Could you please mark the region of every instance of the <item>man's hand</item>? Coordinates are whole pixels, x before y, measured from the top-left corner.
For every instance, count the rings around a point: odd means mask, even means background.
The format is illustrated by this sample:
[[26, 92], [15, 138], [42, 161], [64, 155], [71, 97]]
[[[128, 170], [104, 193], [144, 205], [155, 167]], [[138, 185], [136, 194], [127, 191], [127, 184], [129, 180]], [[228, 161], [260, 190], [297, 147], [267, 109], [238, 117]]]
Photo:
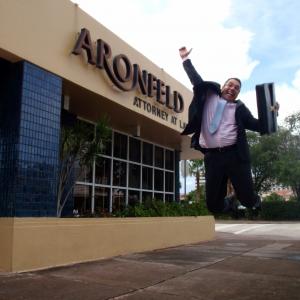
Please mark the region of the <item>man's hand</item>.
[[276, 114], [278, 118], [279, 113], [278, 113], [280, 106], [278, 102], [275, 102], [274, 109], [275, 107]]
[[191, 53], [192, 49], [192, 47], [189, 51], [185, 48], [187, 47], [181, 47], [179, 50], [180, 57], [183, 59], [185, 58]]
[[276, 112], [277, 117], [278, 115], [278, 113], [280, 106], [278, 102], [274, 102], [276, 103], [272, 106], [271, 107], [271, 111]]

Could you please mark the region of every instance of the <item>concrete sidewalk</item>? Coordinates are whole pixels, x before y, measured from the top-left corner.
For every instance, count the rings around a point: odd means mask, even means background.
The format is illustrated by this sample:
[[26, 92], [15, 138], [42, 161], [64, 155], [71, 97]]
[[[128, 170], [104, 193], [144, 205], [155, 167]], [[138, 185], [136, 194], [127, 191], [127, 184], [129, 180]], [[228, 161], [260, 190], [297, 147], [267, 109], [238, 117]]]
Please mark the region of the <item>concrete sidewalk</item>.
[[[216, 300], [220, 299], [291, 300], [300, 300], [300, 240], [289, 236], [277, 236], [273, 233], [267, 235], [249, 234], [248, 226], [258, 229], [258, 224], [248, 224], [226, 223], [217, 223], [216, 239], [213, 241], [117, 257], [99, 261], [34, 272], [15, 274], [0, 273], [0, 300], [37, 299], [69, 299], [76, 300], [105, 299], [195, 299]], [[231, 230], [236, 224], [237, 232], [226, 232], [226, 228]], [[290, 227], [285, 223], [285, 230]]]

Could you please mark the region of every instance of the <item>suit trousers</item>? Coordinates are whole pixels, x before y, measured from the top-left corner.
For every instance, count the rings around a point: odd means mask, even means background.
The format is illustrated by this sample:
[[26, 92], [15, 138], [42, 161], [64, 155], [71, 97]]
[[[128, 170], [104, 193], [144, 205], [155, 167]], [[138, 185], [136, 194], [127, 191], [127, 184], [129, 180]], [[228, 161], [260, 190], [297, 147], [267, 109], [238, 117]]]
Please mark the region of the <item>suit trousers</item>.
[[254, 191], [254, 187], [251, 172], [251, 166], [249, 162], [244, 162], [239, 159], [236, 147], [229, 147], [231, 148], [224, 151], [219, 151], [215, 149], [212, 151], [208, 150], [204, 156], [206, 187], [206, 200], [207, 206], [210, 212], [215, 213], [223, 212], [224, 208], [224, 199], [227, 193], [227, 185], [228, 179], [230, 179], [235, 191], [236, 196], [242, 205], [248, 208], [252, 208], [256, 203], [258, 199], [258, 195]]

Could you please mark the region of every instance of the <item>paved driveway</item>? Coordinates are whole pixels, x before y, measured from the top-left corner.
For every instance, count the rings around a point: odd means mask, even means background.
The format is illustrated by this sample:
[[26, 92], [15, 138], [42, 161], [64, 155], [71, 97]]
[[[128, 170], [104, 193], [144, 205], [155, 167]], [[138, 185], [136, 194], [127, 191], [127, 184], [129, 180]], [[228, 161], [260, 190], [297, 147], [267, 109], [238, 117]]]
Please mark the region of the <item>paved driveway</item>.
[[300, 222], [268, 222], [270, 223], [264, 222], [236, 222], [216, 221], [216, 232], [230, 233], [236, 235], [249, 237], [252, 236], [268, 238], [285, 239], [291, 239], [300, 240]]

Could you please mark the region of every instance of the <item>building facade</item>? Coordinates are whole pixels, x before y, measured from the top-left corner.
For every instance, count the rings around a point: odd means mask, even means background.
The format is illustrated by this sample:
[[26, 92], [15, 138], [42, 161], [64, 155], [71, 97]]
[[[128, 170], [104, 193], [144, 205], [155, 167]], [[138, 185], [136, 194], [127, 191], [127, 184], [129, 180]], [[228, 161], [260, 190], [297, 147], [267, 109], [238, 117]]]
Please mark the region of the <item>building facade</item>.
[[190, 138], [179, 135], [187, 121], [187, 111], [192, 94], [189, 90], [84, 12], [76, 5], [67, 0], [53, 1], [49, 0], [39, 1], [10, 1], [0, 0], [0, 145], [0, 217], [32, 217], [57, 216], [57, 198], [58, 172], [60, 165], [60, 141], [61, 129], [68, 115], [92, 125], [103, 116], [109, 116], [112, 133], [111, 140], [104, 153], [98, 155], [92, 167], [87, 170], [78, 178], [72, 196], [65, 207], [64, 215], [70, 215], [75, 208], [81, 214], [108, 212], [113, 212], [124, 207], [150, 199], [157, 199], [170, 202], [179, 200], [179, 160], [200, 156], [189, 148]]

